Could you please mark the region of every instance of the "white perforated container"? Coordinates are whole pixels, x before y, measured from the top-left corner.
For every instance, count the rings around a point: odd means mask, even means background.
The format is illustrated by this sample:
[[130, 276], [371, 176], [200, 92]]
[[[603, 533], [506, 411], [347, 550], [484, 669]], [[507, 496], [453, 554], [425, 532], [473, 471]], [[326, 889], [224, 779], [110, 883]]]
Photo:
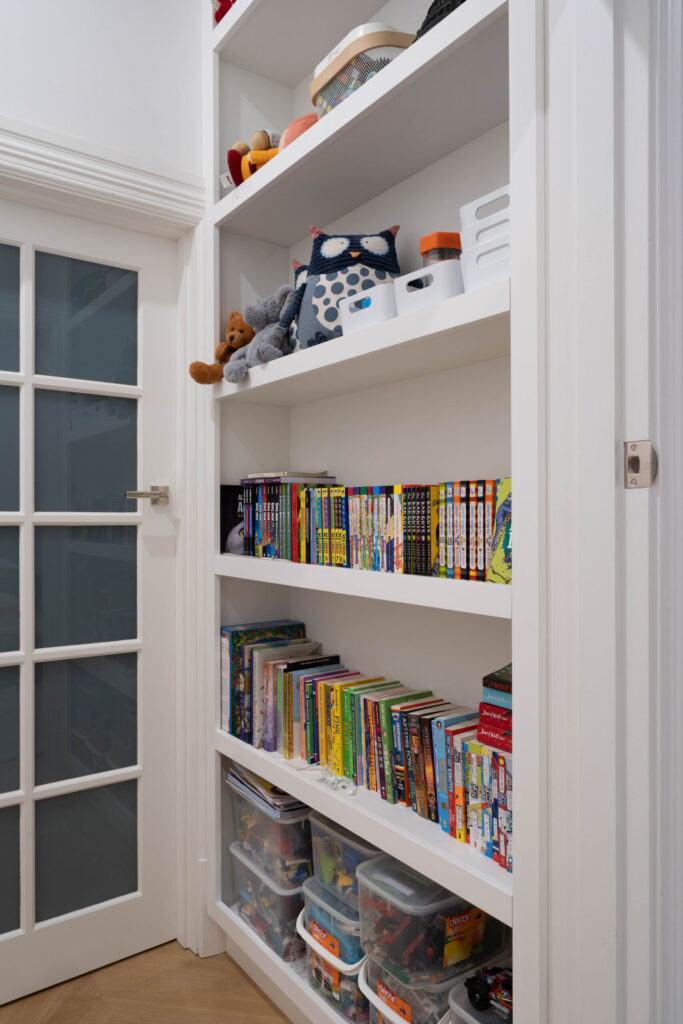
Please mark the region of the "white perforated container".
[[397, 312], [394, 284], [393, 282], [377, 285], [368, 290], [340, 300], [339, 305], [343, 334], [347, 335], [384, 322], [396, 316]]
[[463, 293], [464, 289], [463, 276], [460, 259], [451, 259], [436, 263], [398, 278], [394, 282], [398, 315], [410, 313]]
[[460, 208], [461, 227], [460, 232], [462, 249], [467, 250], [483, 244], [488, 245], [499, 239], [510, 240], [511, 197], [510, 186], [506, 185]]

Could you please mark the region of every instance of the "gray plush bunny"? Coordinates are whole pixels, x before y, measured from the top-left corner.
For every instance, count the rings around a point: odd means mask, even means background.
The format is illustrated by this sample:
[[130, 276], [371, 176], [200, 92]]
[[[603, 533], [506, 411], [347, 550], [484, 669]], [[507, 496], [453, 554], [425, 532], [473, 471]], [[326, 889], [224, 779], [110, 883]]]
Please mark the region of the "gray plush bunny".
[[249, 344], [235, 352], [224, 368], [224, 378], [232, 383], [241, 382], [246, 378], [249, 368], [283, 356], [289, 352], [289, 337], [288, 330], [279, 324], [281, 313], [295, 292], [290, 286], [283, 286], [272, 296], [259, 300], [245, 307], [244, 320], [257, 332]]

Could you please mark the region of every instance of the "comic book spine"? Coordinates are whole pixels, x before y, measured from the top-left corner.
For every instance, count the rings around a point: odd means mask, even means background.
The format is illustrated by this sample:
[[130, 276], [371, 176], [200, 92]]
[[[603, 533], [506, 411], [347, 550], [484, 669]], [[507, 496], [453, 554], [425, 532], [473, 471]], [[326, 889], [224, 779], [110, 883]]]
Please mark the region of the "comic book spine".
[[468, 510], [468, 575], [470, 580], [477, 580], [477, 481], [469, 481]]
[[352, 727], [353, 727], [351, 710], [352, 700], [352, 694], [349, 688], [345, 688], [342, 692], [342, 737], [343, 759], [343, 774], [345, 778], [353, 779], [353, 740]]
[[469, 564], [468, 560], [469, 556], [468, 529], [469, 493], [469, 486], [468, 482], [460, 481], [460, 499], [459, 503], [460, 511], [460, 539], [459, 543], [460, 553], [460, 579], [469, 579]]
[[290, 484], [289, 487], [289, 527], [291, 550], [291, 560], [296, 563], [299, 559], [298, 546], [298, 533], [297, 529], [298, 515], [298, 493], [296, 484]]
[[467, 809], [469, 801], [469, 765], [467, 759], [467, 741], [461, 737], [451, 736], [453, 751], [453, 814], [451, 820], [451, 833], [459, 842], [468, 843], [468, 830]]
[[485, 553], [485, 487], [486, 481], [480, 479], [477, 484], [477, 580], [483, 582], [486, 578]]
[[413, 810], [424, 818], [429, 818], [427, 799], [426, 782], [424, 766], [424, 751], [422, 743], [422, 733], [419, 715], [408, 715], [410, 746], [412, 761], [411, 793]]
[[348, 537], [349, 541], [349, 552], [348, 563], [350, 568], [356, 569], [356, 529], [355, 525], [356, 519], [355, 496], [355, 488], [350, 486], [347, 490]]
[[387, 798], [386, 776], [384, 758], [384, 747], [381, 716], [382, 706], [379, 701], [374, 701], [373, 716], [375, 735], [375, 755], [376, 789], [385, 801]]
[[442, 722], [440, 727], [436, 720], [432, 725], [432, 742], [435, 780], [437, 813], [437, 819], [443, 831], [448, 832], [448, 789], [446, 743], [446, 728]]
[[495, 519], [496, 484], [496, 480], [489, 479], [485, 480], [484, 495], [484, 570], [484, 578], [488, 579]]
[[489, 747], [483, 746], [480, 753], [481, 775], [481, 811], [482, 831], [480, 852], [488, 858], [492, 858], [492, 825], [491, 802], [491, 753]]
[[447, 810], [445, 818], [445, 827], [443, 820], [440, 819], [442, 830], [455, 837], [455, 815], [454, 760], [454, 744], [455, 736], [453, 732], [447, 729], [445, 733], [446, 761], [446, 792]]
[[402, 489], [403, 499], [403, 529], [404, 533], [403, 554], [403, 570], [404, 574], [412, 574], [412, 553], [410, 532], [411, 526], [411, 490], [410, 485], [403, 485]]
[[349, 490], [346, 488], [342, 488], [341, 500], [342, 518], [343, 552], [342, 566], [349, 568], [351, 563], [351, 545], [349, 523]]
[[345, 691], [342, 684], [338, 683], [332, 687], [333, 695], [332, 743], [332, 769], [339, 776], [344, 776], [344, 728], [343, 705], [343, 695]]
[[226, 629], [221, 628], [220, 637], [220, 656], [221, 678], [221, 729], [230, 733], [231, 692], [230, 687], [229, 658], [229, 635]]
[[499, 690], [495, 690], [488, 687], [484, 686], [482, 692], [483, 701], [490, 705], [512, 710], [512, 693]]
[[[445, 576], [445, 565], [443, 574], [440, 570], [442, 565], [440, 548], [441, 542], [441, 532], [442, 528], [440, 514], [440, 490], [438, 485], [433, 485], [428, 488], [429, 504], [431, 519], [428, 533], [430, 550], [429, 575], [436, 576]], [[445, 484], [444, 486], [443, 528], [445, 532]], [[444, 539], [444, 560], [445, 558], [445, 537]]]
[[400, 717], [404, 755], [405, 802], [407, 806], [411, 806], [416, 813], [417, 809], [417, 804], [415, 794], [415, 782], [413, 760], [413, 753], [411, 745], [410, 726], [408, 719], [408, 713], [402, 711]]
[[433, 821], [438, 823], [436, 772], [433, 743], [432, 721], [427, 718], [421, 720], [422, 751], [425, 779], [426, 801], [426, 817]]
[[439, 571], [438, 575], [443, 578], [447, 577], [448, 557], [447, 508], [447, 486], [445, 482], [439, 485]]
[[401, 485], [394, 485], [394, 572], [402, 575], [404, 571], [403, 552], [403, 497]]

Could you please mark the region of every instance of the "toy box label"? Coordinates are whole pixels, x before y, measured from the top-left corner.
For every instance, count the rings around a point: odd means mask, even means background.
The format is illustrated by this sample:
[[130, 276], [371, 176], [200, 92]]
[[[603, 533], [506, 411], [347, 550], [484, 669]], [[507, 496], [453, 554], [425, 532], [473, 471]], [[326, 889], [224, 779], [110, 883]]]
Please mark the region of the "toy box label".
[[319, 926], [315, 920], [311, 920], [311, 933], [314, 939], [322, 946], [336, 957], [339, 958], [339, 941], [332, 936], [325, 930]]
[[322, 958], [311, 952], [311, 964], [314, 977], [321, 987], [327, 997], [339, 1002], [341, 1001], [340, 984], [340, 973]]
[[446, 921], [443, 966], [447, 967], [467, 959], [481, 946], [483, 942], [486, 920], [486, 914], [473, 906], [470, 910], [448, 917]]
[[[410, 1024], [412, 1020], [412, 1016], [411, 1007], [403, 1001], [379, 979], [377, 982], [377, 993], [380, 999]], [[382, 1019], [381, 1014], [378, 1014], [378, 1024], [382, 1024]]]

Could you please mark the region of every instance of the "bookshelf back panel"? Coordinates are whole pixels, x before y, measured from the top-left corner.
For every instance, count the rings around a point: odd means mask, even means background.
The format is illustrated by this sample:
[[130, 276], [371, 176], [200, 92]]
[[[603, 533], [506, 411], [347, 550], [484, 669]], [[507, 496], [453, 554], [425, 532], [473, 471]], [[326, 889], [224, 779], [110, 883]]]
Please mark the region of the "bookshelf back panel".
[[388, 602], [360, 600], [356, 598], [291, 589], [290, 616], [306, 622], [308, 635], [323, 642], [326, 653], [339, 653], [347, 666], [367, 674], [376, 674], [400, 681], [414, 688], [431, 688], [437, 695], [447, 697], [467, 706], [477, 707], [481, 697], [481, 681], [484, 674], [511, 662], [511, 625], [508, 621], [400, 605]]
[[[461, 206], [509, 182], [509, 124], [505, 122], [406, 179], [330, 224], [317, 226], [328, 232], [358, 233], [379, 231], [396, 224], [400, 225], [397, 241], [397, 252], [402, 273], [408, 273], [422, 266], [419, 250], [419, 238], [434, 231], [454, 231], [460, 229], [459, 210]], [[305, 264], [310, 257], [311, 243], [309, 234], [291, 248], [291, 257]], [[362, 162], [365, 157], [361, 152], [358, 156], [358, 173], [362, 173]]]
[[398, 483], [437, 483], [443, 480], [506, 476], [510, 470], [510, 359], [503, 358], [397, 383], [292, 408], [290, 423], [290, 465], [302, 469], [325, 469], [347, 486]]

